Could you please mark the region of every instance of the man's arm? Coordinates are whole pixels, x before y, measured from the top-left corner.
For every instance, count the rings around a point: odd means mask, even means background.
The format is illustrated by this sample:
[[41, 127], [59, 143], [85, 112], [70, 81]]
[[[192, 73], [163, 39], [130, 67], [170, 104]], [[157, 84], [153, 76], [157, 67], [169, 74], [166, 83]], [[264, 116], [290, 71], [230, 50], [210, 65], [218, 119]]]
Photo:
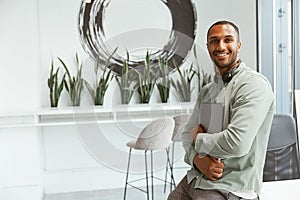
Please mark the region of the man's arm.
[[[224, 165], [220, 160], [220, 159], [209, 156], [210, 155], [201, 156], [197, 154], [194, 158], [193, 163], [195, 168], [202, 172], [206, 177], [213, 181], [214, 181], [222, 177], [223, 173]], [[197, 135], [206, 132], [204, 131], [201, 125], [196, 125], [195, 127], [190, 130], [190, 137], [192, 142], [192, 146], [194, 146], [196, 137]]]
[[201, 102], [201, 94], [199, 94], [198, 98], [194, 107], [193, 113], [191, 115], [189, 120], [184, 128], [184, 130], [182, 134], [182, 141], [184, 149], [186, 153], [184, 158], [185, 162], [196, 169], [211, 180], [215, 180], [221, 177], [222, 175], [223, 170], [224, 166], [219, 160], [207, 155], [201, 155], [201, 158], [199, 155], [196, 151], [194, 145], [192, 145], [192, 142], [195, 134], [199, 132], [203, 132], [203, 130], [199, 130], [198, 128], [199, 120], [199, 105]]
[[244, 81], [238, 89], [237, 93], [235, 95], [231, 112], [231, 121], [227, 128], [222, 132], [211, 134], [198, 134], [195, 141], [195, 149], [197, 153], [204, 154], [208, 154], [214, 157], [221, 158], [239, 157], [248, 153], [260, 127], [263, 123], [274, 102], [274, 96], [266, 80], [261, 77], [252, 76]]

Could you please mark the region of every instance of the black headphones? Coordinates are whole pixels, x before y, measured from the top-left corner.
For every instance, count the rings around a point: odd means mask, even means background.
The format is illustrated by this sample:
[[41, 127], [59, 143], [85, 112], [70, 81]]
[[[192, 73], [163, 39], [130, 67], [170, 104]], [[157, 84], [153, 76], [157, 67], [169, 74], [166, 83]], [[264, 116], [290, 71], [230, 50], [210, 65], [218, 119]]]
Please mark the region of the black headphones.
[[[231, 69], [227, 72], [222, 75], [222, 79], [224, 82], [225, 83], [229, 83], [233, 77], [235, 71], [238, 69], [239, 65], [238, 66], [233, 68], [234, 69]], [[239, 60], [236, 62], [240, 63], [241, 61]]]

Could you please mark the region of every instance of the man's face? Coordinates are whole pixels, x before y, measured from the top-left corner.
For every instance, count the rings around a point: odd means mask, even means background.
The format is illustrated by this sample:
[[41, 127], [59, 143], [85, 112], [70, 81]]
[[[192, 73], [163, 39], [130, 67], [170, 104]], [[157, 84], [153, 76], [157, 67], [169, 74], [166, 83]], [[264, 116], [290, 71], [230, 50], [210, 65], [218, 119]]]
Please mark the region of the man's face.
[[241, 42], [239, 41], [237, 33], [235, 29], [229, 24], [224, 24], [226, 25], [217, 25], [211, 28], [210, 32], [208, 33], [207, 46], [210, 56], [212, 60], [219, 69], [227, 71], [233, 67], [238, 63], [238, 53], [240, 49], [241, 45]]

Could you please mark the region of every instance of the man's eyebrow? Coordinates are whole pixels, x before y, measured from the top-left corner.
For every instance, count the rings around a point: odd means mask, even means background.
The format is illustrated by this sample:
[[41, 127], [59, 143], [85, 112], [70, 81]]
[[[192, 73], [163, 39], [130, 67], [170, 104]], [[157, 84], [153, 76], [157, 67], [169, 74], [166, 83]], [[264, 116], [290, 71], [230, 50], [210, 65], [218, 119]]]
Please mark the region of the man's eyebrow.
[[209, 40], [219, 38], [217, 36], [213, 36], [208, 38]]
[[[212, 36], [208, 38], [209, 40], [214, 39], [221, 38], [217, 36]], [[232, 35], [227, 35], [223, 37], [227, 38], [234, 38], [234, 36]]]

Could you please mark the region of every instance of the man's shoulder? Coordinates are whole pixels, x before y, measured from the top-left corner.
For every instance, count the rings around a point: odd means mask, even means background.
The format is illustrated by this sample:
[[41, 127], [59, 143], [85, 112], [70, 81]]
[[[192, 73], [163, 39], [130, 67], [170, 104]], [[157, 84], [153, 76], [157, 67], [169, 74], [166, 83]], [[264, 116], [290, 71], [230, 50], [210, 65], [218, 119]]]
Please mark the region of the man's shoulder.
[[249, 80], [253, 81], [257, 81], [261, 82], [260, 81], [269, 83], [268, 79], [262, 74], [258, 72], [252, 68], [248, 66], [244, 63], [242, 64], [244, 64], [243, 69], [241, 75], [242, 79], [244, 79], [244, 81], [251, 81]]
[[270, 83], [266, 77], [262, 74], [251, 68], [245, 65], [241, 71], [240, 71], [239, 75], [236, 80], [235, 78], [235, 84], [234, 82], [233, 86], [237, 91], [241, 88], [243, 88], [244, 91], [253, 91], [269, 96], [273, 96], [272, 88]]

